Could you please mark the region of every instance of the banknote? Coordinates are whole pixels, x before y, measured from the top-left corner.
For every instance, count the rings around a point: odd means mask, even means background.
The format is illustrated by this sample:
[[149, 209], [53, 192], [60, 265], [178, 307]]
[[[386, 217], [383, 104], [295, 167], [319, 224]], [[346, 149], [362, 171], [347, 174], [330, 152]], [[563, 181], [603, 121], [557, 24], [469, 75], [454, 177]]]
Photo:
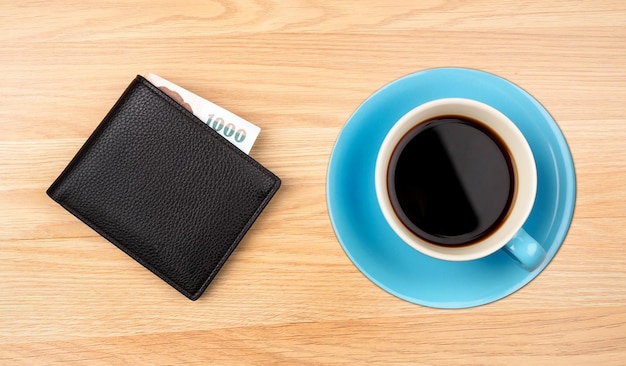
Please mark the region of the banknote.
[[235, 114], [181, 87], [152, 73], [148, 73], [146, 77], [149, 81], [167, 94], [205, 123], [245, 153], [248, 155], [260, 131], [260, 128]]

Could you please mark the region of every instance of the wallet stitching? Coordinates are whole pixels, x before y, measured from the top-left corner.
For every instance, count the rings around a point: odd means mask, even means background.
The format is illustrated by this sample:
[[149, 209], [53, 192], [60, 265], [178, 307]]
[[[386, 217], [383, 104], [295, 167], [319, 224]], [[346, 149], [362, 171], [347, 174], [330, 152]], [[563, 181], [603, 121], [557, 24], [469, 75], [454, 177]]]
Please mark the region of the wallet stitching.
[[225, 254], [211, 272], [197, 293], [202, 293], [214, 278], [217, 274], [223, 265], [238, 245], [253, 224], [260, 215], [260, 214], [265, 208], [280, 186], [280, 181], [276, 181], [264, 199], [250, 217], [238, 235], [230, 246]]
[[140, 256], [136, 255], [124, 245], [112, 236], [101, 226], [97, 225], [77, 211], [60, 201], [51, 196], [55, 201], [90, 227], [112, 243], [118, 248], [142, 265], [162, 279], [167, 283], [188, 297], [193, 298], [197, 293], [193, 294], [186, 290], [167, 276], [162, 273], [148, 262], [142, 259]]

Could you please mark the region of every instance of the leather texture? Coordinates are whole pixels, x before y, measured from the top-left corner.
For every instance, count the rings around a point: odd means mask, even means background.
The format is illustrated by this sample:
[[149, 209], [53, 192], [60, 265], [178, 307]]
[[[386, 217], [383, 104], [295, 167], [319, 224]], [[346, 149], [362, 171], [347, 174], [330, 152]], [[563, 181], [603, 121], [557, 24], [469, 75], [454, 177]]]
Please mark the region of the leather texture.
[[116, 246], [192, 300], [199, 298], [280, 186], [280, 179], [233, 145], [141, 76], [137, 76], [69, 164], [47, 191], [49, 196]]

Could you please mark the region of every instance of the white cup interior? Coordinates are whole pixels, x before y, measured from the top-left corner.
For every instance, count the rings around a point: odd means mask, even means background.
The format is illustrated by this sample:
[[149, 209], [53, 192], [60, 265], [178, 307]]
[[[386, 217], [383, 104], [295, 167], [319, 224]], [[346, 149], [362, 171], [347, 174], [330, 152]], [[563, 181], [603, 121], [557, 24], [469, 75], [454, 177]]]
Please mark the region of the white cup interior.
[[[525, 138], [514, 123], [502, 113], [492, 107], [478, 101], [461, 98], [444, 98], [425, 103], [411, 110], [398, 120], [387, 134], [378, 153], [375, 170], [375, 186], [378, 203], [386, 220], [395, 233], [406, 243], [422, 253], [438, 259], [457, 261], [473, 260], [489, 255], [502, 247], [519, 231], [529, 215], [534, 203], [537, 183], [537, 175], [533, 154]], [[480, 121], [497, 134], [505, 144], [510, 153], [516, 181], [514, 195], [508, 214], [496, 230], [473, 244], [464, 246], [447, 246], [434, 244], [421, 238], [408, 229], [397, 216], [392, 206], [389, 195], [387, 173], [391, 157], [397, 144], [411, 129], [428, 120], [442, 115], [461, 115]]]

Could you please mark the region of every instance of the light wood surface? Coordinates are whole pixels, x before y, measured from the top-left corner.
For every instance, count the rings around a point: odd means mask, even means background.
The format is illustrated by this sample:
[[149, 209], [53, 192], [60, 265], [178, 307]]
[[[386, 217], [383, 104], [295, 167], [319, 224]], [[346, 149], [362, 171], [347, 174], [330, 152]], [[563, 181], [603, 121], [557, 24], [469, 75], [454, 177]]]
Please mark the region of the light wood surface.
[[[626, 364], [626, 86], [626, 2], [621, 0], [559, 1], [238, 1], [219, 0], [186, 2], [168, 1], [46, 1], [0, 1], [0, 364], [298, 364], [621, 365]], [[418, 306], [393, 297], [371, 283], [350, 263], [333, 234], [325, 202], [326, 169], [332, 147], [345, 121], [363, 100], [383, 85], [410, 72], [440, 66], [460, 66], [487, 70], [517, 83], [541, 101], [559, 123], [571, 147], [577, 170], [578, 198], [573, 224], [559, 255], [537, 279], [513, 295], [489, 305], [463, 310], [440, 310]], [[192, 303], [61, 208], [44, 193], [136, 74], [156, 73], [256, 123], [263, 129], [251, 155], [283, 179], [283, 186], [201, 299]]]

